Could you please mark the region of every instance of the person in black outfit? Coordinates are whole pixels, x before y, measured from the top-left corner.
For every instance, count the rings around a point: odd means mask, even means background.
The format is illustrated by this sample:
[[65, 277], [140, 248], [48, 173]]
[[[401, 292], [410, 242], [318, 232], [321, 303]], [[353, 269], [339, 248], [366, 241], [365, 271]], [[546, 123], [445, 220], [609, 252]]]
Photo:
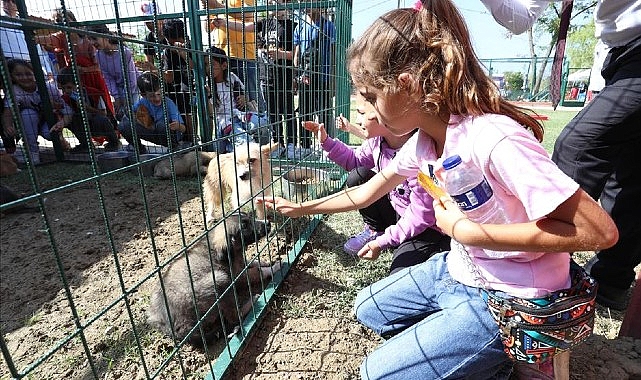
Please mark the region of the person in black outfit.
[[[145, 69], [157, 73], [158, 69], [155, 65], [155, 58], [157, 55], [157, 50], [155, 45], [157, 42], [161, 44], [168, 44], [162, 33], [163, 24], [162, 20], [158, 20], [155, 29], [154, 24], [151, 20], [144, 23], [149, 31], [145, 37], [144, 42], [143, 51], [146, 61], [145, 60], [146, 65]], [[154, 7], [153, 3], [142, 3], [141, 8], [143, 16], [154, 16]], [[156, 3], [157, 16], [161, 14]], [[156, 30], [159, 35], [157, 39], [156, 35]], [[163, 50], [157, 49], [160, 53]]]
[[[282, 145], [275, 155], [280, 156], [289, 144], [295, 144], [297, 139], [295, 124], [293, 83], [294, 79], [293, 56], [293, 33], [296, 26], [295, 22], [289, 18], [288, 11], [284, 8], [273, 11], [270, 11], [268, 17], [260, 20], [256, 24], [256, 32], [259, 43], [259, 62], [261, 59], [264, 76], [262, 77], [263, 93], [267, 95], [267, 108], [273, 129], [273, 141]], [[284, 1], [270, 0], [269, 5], [276, 5]]]
[[164, 77], [166, 85], [166, 95], [175, 102], [185, 122], [186, 131], [183, 135], [182, 142], [195, 143], [191, 116], [192, 112], [192, 84], [193, 76], [191, 72], [192, 62], [188, 52], [189, 44], [186, 40], [184, 22], [179, 19], [170, 19], [165, 22], [163, 26], [163, 34], [169, 45], [176, 48], [168, 48], [163, 51], [163, 61]]

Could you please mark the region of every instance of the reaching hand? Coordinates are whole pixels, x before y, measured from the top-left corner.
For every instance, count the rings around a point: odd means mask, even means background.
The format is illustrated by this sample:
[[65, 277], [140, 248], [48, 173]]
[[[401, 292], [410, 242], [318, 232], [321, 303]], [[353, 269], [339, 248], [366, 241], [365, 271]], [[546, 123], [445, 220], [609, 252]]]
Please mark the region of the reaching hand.
[[324, 143], [328, 136], [328, 135], [324, 126], [324, 123], [319, 123], [312, 121], [303, 121], [302, 126], [307, 130], [311, 132], [315, 135], [318, 133], [319, 142]]
[[256, 200], [259, 205], [262, 203], [269, 209], [274, 210], [279, 213], [289, 217], [296, 218], [306, 214], [303, 209], [301, 203], [294, 203], [287, 200], [281, 197], [274, 197], [274, 199], [268, 198], [259, 198]]
[[370, 260], [375, 260], [379, 257], [381, 249], [379, 245], [374, 241], [372, 241], [367, 244], [357, 253], [358, 257], [363, 259]]
[[355, 125], [350, 123], [348, 119], [344, 117], [342, 113], [336, 117], [335, 124], [340, 130], [353, 134], [361, 139], [365, 139], [369, 138], [369, 134], [368, 130], [360, 125]]

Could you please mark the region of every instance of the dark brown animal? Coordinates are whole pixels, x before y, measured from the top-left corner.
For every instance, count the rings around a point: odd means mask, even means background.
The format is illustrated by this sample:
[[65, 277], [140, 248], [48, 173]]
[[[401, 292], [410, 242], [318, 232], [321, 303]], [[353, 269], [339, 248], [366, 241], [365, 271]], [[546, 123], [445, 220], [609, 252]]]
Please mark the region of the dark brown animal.
[[[179, 341], [187, 337], [189, 342], [197, 346], [203, 346], [203, 341], [210, 343], [222, 331], [229, 335], [234, 334], [261, 290], [259, 285], [280, 270], [280, 262], [266, 267], [257, 262], [247, 263], [248, 267], [244, 272], [246, 261], [244, 253], [244, 247], [269, 233], [269, 223], [251, 218], [246, 214], [235, 214], [230, 216], [212, 230], [199, 242], [169, 265], [161, 275], [164, 287], [164, 295], [159, 283], [152, 294], [148, 314], [149, 324], [170, 337], [173, 333]], [[197, 313], [202, 319], [201, 327], [188, 334], [198, 321]], [[189, 260], [189, 270], [187, 264]]]
[[9, 154], [2, 152], [0, 154], [0, 177], [4, 177], [12, 175], [18, 173], [20, 170], [14, 158]]

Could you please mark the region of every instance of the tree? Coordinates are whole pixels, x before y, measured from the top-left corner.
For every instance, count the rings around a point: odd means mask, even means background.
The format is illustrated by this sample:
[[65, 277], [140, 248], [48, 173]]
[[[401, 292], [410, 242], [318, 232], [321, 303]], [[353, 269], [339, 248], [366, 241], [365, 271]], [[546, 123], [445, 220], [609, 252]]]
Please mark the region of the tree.
[[594, 50], [597, 40], [594, 33], [595, 29], [594, 20], [592, 19], [587, 24], [578, 26], [568, 37], [566, 49], [570, 67], [575, 68], [587, 68], [592, 67], [594, 56]]
[[[561, 8], [561, 2], [551, 2], [547, 9], [539, 18], [533, 27], [529, 31], [530, 50], [534, 64], [540, 63], [535, 77], [536, 79], [532, 84], [533, 93], [539, 92], [548, 61], [552, 54], [556, 45], [558, 38]], [[597, 2], [593, 0], [575, 0], [571, 20], [570, 29], [568, 35], [571, 36], [581, 25], [585, 25], [592, 17], [592, 13]], [[550, 37], [549, 42], [545, 45], [537, 47], [534, 41], [546, 41], [546, 36]], [[589, 55], [593, 53], [593, 44], [589, 51]], [[536, 59], [537, 56], [544, 59]]]
[[522, 72], [504, 72], [505, 89], [512, 91], [521, 90], [523, 87], [524, 77]]

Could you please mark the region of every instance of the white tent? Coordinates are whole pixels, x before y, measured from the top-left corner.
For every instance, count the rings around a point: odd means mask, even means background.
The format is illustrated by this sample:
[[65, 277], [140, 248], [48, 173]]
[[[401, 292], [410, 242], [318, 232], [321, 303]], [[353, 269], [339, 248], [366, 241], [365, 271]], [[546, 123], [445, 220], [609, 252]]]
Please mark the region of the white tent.
[[575, 72], [569, 75], [568, 74], [567, 80], [573, 82], [579, 82], [583, 81], [587, 82], [588, 81], [590, 77], [591, 69], [584, 69]]

